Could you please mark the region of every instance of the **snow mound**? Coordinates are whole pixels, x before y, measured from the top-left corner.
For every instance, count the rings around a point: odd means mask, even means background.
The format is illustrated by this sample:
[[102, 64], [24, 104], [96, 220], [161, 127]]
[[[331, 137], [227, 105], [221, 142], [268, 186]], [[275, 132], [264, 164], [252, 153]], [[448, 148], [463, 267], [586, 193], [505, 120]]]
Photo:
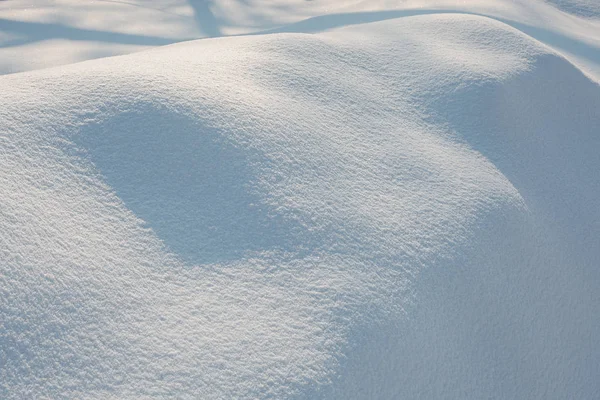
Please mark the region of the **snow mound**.
[[599, 392], [596, 366], [600, 363], [598, 305], [600, 206], [599, 160], [600, 88], [564, 59], [517, 30], [488, 18], [448, 14], [413, 16], [314, 34], [279, 34], [195, 41], [127, 56], [85, 62], [66, 67], [0, 77], [0, 291], [0, 397], [135, 398], [549, 398], [594, 398]]
[[293, 31], [303, 33], [318, 32], [337, 27], [422, 14], [455, 13], [484, 16], [502, 21], [522, 31], [559, 52], [594, 79], [600, 83], [600, 8], [598, 0], [357, 0], [353, 1], [325, 0], [314, 1], [300, 0], [155, 0], [102, 1], [50, 0], [12, 0], [0, 2], [0, 74], [8, 74], [70, 64], [82, 61], [142, 51], [150, 48], [194, 39]]

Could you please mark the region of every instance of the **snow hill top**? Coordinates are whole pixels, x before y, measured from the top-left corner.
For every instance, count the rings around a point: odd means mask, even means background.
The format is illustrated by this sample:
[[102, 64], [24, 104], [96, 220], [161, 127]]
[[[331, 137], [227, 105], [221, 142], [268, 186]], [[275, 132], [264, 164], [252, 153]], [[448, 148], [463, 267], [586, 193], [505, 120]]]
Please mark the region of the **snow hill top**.
[[[193, 41], [134, 54], [0, 77], [0, 399], [42, 398], [329, 399], [599, 399], [600, 275], [600, 86], [567, 59], [514, 26], [479, 15], [399, 15], [313, 34], [281, 33]], [[586, 47], [590, 66], [595, 53]]]
[[0, 74], [21, 72], [109, 56], [126, 54], [172, 43], [201, 38], [263, 33], [282, 29], [306, 33], [326, 30], [343, 26], [418, 14], [458, 13], [485, 16], [505, 22], [534, 38], [558, 50], [587, 73], [592, 72], [600, 80], [600, 1], [595, 0], [323, 0], [88, 0], [0, 0]]

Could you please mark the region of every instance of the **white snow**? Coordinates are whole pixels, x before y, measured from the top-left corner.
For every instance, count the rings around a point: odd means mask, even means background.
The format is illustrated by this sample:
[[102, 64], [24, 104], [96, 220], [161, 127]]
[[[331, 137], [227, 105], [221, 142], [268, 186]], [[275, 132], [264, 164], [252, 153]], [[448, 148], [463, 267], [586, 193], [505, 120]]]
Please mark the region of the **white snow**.
[[5, 74], [67, 64], [90, 59], [130, 53], [165, 44], [200, 38], [262, 33], [277, 30], [311, 33], [344, 26], [419, 14], [458, 13], [484, 16], [502, 21], [560, 52], [588, 74], [600, 80], [599, 54], [600, 10], [596, 0], [361, 0], [344, 1], [332, 0], [132, 0], [125, 1], [107, 0], [84, 1], [67, 0], [0, 0], [0, 74]]
[[[0, 398], [128, 398], [525, 399], [600, 398], [599, 370], [600, 150], [600, 22], [573, 1], [560, 10], [543, 1], [324, 1], [106, 2], [44, 2], [31, 8], [28, 1], [0, 1], [0, 80]], [[212, 24], [193, 16], [200, 7], [211, 9]], [[195, 37], [236, 35], [160, 46]], [[137, 51], [130, 55], [72, 62]]]

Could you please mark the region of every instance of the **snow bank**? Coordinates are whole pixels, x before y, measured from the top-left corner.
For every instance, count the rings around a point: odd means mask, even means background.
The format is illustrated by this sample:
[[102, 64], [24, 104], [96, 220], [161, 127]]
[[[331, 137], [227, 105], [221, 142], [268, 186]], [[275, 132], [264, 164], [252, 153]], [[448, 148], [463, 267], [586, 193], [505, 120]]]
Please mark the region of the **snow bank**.
[[600, 88], [562, 57], [510, 26], [484, 17], [448, 14], [412, 16], [313, 34], [278, 34], [187, 42], [137, 54], [0, 77], [0, 322], [0, 397], [150, 398], [597, 398], [597, 366], [600, 361], [598, 306], [600, 204], [599, 161]]
[[14, 73], [68, 64], [98, 58], [131, 53], [172, 43], [201, 38], [253, 34], [277, 31], [318, 32], [344, 26], [419, 14], [454, 13], [485, 16], [505, 22], [566, 56], [573, 63], [600, 82], [600, 23], [597, 0], [367, 0], [342, 1], [336, 0], [307, 1], [303, 0], [140, 0], [116, 1], [38, 0], [33, 4], [28, 0], [0, 0], [0, 74]]

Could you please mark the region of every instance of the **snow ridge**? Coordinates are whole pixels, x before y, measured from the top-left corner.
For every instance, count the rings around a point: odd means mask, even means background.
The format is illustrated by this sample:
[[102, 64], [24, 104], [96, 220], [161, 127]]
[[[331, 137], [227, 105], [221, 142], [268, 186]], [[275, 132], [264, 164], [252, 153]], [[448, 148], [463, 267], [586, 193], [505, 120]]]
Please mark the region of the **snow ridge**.
[[290, 33], [194, 41], [131, 55], [0, 77], [0, 226], [0, 397], [133, 398], [537, 398], [596, 398], [600, 388], [594, 378], [600, 354], [593, 340], [600, 331], [596, 316], [600, 223], [600, 186], [595, 173], [599, 165], [600, 88], [564, 58], [505, 23], [468, 14], [418, 15], [309, 35]]

